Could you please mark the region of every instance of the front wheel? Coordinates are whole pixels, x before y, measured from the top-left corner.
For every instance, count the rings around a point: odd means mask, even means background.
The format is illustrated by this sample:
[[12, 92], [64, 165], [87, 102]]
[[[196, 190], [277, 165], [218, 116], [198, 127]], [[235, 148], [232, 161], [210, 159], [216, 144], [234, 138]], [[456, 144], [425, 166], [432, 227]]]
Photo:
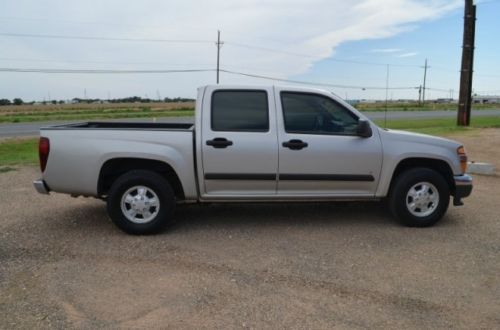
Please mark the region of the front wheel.
[[450, 189], [446, 181], [441, 174], [431, 169], [425, 168], [414, 168], [401, 173], [396, 179], [390, 195], [390, 207], [392, 212], [403, 224], [413, 227], [425, 227], [433, 225], [441, 219], [449, 207]]
[[119, 177], [113, 184], [108, 194], [108, 198], [107, 205], [108, 213], [112, 220], [119, 228], [128, 233], [137, 235], [157, 233], [167, 225], [172, 222], [172, 215], [175, 204], [175, 198], [173, 190], [167, 180], [158, 174], [154, 172], [142, 170], [135, 170], [126, 173]]

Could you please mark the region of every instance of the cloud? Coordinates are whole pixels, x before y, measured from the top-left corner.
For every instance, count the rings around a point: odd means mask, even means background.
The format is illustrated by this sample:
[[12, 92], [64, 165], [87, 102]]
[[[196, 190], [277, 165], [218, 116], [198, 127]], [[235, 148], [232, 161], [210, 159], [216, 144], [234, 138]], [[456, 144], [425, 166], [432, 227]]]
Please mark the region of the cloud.
[[397, 57], [402, 58], [408, 57], [412, 57], [418, 55], [418, 52], [408, 52], [406, 53], [405, 53], [397, 55]]
[[369, 51], [372, 53], [392, 53], [401, 52], [402, 50], [403, 49], [395, 48], [385, 48], [383, 49], [373, 49]]
[[[307, 72], [316, 62], [333, 56], [336, 47], [345, 42], [351, 41], [386, 38], [411, 29], [420, 22], [438, 18], [464, 4], [459, 0], [308, 0], [254, 0], [238, 1], [216, 0], [207, 1], [197, 0], [150, 0], [138, 1], [126, 0], [48, 1], [36, 2], [23, 0], [3, 4], [2, 11], [19, 19], [1, 19], [5, 31], [21, 33], [60, 34], [128, 38], [207, 40], [207, 43], [195, 44], [111, 42], [98, 41], [13, 38], [2, 38], [2, 57], [60, 60], [60, 63], [30, 63], [31, 67], [148, 69], [153, 68], [214, 68], [216, 56], [215, 38], [217, 29], [222, 30], [222, 39], [226, 42], [221, 51], [221, 64], [235, 70], [287, 77]], [[165, 95], [194, 95], [196, 86], [213, 82], [214, 73], [194, 75], [104, 77], [100, 76], [31, 76], [26, 86], [27, 76], [11, 75], [0, 86], [1, 96], [8, 97], [18, 95], [47, 93], [48, 89], [60, 91], [61, 96], [72, 96], [85, 87], [102, 97], [110, 90], [114, 94], [154, 93], [157, 88]], [[236, 43], [257, 45], [289, 52], [308, 54], [310, 58], [237, 47]], [[2, 61], [2, 67], [27, 67], [26, 62]], [[248, 78], [225, 77], [225, 82], [249, 82]], [[95, 61], [104, 63], [75, 63], [75, 61]], [[396, 52], [396, 49], [384, 49], [377, 52]], [[121, 64], [138, 62], [147, 64]], [[18, 17], [39, 19], [22, 19]]]

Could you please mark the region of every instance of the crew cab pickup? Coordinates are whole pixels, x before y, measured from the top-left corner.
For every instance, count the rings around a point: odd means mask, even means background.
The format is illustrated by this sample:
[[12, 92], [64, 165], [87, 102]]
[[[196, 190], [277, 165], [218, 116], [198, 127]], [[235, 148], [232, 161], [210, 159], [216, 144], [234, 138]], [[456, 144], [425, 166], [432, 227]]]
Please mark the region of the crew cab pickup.
[[462, 205], [462, 199], [472, 192], [472, 178], [466, 174], [467, 158], [464, 147], [460, 143], [437, 137], [380, 128], [359, 111], [330, 92], [298, 87], [272, 86], [228, 86], [217, 85], [198, 88], [194, 124], [90, 122], [42, 128], [39, 147], [42, 178], [33, 183], [38, 192], [47, 194], [51, 191], [79, 196], [93, 196], [106, 201], [109, 216], [118, 227], [131, 234], [145, 234], [159, 231], [173, 220], [173, 209], [178, 203], [253, 202], [296, 202], [354, 200], [388, 200], [391, 211], [404, 225], [422, 227], [432, 225], [442, 218], [448, 207], [451, 195], [455, 205]]

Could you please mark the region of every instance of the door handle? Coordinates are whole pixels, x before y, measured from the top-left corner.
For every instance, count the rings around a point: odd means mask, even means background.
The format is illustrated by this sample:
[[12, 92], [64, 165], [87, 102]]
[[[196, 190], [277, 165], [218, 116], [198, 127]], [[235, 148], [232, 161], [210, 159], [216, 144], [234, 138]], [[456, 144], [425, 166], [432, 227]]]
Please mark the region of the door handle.
[[301, 140], [296, 139], [292, 139], [291, 141], [285, 142], [282, 143], [282, 146], [288, 148], [292, 150], [300, 150], [307, 147], [308, 145], [308, 143], [304, 142]]
[[215, 148], [225, 148], [229, 146], [233, 145], [233, 142], [228, 140], [225, 138], [215, 138], [212, 140], [208, 140], [206, 141], [206, 145], [211, 146]]

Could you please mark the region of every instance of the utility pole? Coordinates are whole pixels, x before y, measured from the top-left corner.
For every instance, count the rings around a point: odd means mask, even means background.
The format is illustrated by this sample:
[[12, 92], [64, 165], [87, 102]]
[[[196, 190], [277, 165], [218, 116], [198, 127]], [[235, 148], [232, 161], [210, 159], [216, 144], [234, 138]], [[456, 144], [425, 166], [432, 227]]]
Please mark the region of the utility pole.
[[390, 66], [391, 65], [387, 64], [386, 71], [386, 79], [385, 98], [385, 103], [384, 122], [384, 128], [386, 127], [387, 117], [388, 103], [388, 99], [389, 81], [389, 76]]
[[458, 107], [457, 122], [457, 126], [469, 126], [470, 122], [470, 118], [472, 98], [473, 59], [474, 52], [475, 36], [476, 6], [473, 0], [465, 0], [464, 19], [464, 28], [462, 52], [462, 58], [461, 71], [460, 86]]
[[424, 72], [423, 84], [422, 97], [422, 105], [426, 104], [425, 103], [425, 99], [426, 83], [426, 76], [428, 67], [427, 63], [427, 59], [425, 59]]
[[422, 97], [422, 85], [420, 85], [418, 89], [418, 104], [421, 105]]
[[216, 79], [216, 83], [219, 84], [220, 63], [220, 49], [222, 48], [223, 42], [221, 42], [220, 37], [220, 30], [217, 30], [218, 34], [216, 46], [217, 46], [217, 60]]

